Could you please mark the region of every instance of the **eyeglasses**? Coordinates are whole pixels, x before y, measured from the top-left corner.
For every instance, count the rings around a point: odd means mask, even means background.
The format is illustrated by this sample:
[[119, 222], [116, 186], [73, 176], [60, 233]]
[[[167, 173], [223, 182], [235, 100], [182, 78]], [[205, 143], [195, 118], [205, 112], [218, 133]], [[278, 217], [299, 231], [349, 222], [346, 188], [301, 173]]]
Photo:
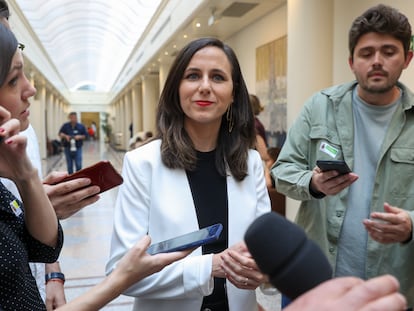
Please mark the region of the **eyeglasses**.
[[25, 45], [22, 43], [18, 43], [18, 47], [22, 52], [25, 48]]

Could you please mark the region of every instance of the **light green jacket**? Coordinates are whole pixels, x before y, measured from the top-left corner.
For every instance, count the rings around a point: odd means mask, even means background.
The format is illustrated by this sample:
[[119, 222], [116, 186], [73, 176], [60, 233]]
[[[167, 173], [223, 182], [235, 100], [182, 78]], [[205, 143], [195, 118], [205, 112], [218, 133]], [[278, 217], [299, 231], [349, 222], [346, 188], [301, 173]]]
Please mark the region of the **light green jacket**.
[[[309, 191], [309, 184], [317, 159], [333, 159], [319, 148], [324, 141], [339, 151], [334, 159], [344, 159], [352, 170], [355, 161], [353, 149], [354, 133], [352, 103], [352, 89], [356, 86], [355, 82], [332, 87], [317, 93], [306, 102], [298, 118], [289, 130], [286, 141], [271, 172], [276, 181], [277, 190], [291, 198], [302, 201], [296, 221], [307, 232], [308, 236], [319, 244], [335, 269], [338, 239], [345, 214], [348, 188], [337, 195], [318, 198], [313, 197]], [[383, 203], [387, 202], [394, 206], [407, 210], [414, 224], [414, 95], [403, 84], [398, 85], [403, 91], [402, 99], [393, 116], [382, 147], [377, 168], [370, 210], [383, 212]], [[409, 305], [414, 306], [414, 242], [386, 244], [381, 244], [368, 238], [366, 258], [366, 277], [369, 278], [388, 273], [392, 274], [400, 280], [401, 291], [409, 301]]]

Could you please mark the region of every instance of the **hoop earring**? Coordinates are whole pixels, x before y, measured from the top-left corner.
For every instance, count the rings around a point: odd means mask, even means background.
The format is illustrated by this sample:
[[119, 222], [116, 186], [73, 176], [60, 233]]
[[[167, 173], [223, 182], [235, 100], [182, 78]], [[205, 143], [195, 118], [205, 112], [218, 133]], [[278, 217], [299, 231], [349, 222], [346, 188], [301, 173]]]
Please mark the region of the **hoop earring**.
[[234, 125], [234, 123], [232, 111], [232, 104], [230, 104], [227, 110], [226, 114], [226, 118], [228, 122], [228, 132], [231, 133], [233, 129]]

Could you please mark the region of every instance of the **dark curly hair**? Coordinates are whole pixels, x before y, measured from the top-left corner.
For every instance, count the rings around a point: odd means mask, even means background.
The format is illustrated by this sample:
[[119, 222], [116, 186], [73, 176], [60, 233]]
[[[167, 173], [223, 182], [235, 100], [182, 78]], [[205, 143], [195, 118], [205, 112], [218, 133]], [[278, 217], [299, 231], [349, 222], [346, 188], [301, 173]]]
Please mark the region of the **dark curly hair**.
[[403, 45], [406, 56], [410, 48], [411, 36], [411, 27], [407, 17], [394, 8], [381, 4], [380, 4], [370, 8], [361, 15], [355, 19], [350, 29], [349, 33], [348, 48], [349, 46], [350, 57], [353, 58], [354, 49], [357, 44], [360, 37], [367, 33], [372, 32], [391, 35], [403, 44]]

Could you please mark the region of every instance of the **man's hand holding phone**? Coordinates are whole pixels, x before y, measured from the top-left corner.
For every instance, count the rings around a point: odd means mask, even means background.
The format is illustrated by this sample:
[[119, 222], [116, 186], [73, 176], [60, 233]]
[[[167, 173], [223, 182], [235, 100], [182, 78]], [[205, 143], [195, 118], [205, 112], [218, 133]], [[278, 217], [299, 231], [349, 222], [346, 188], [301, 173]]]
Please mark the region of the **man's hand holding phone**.
[[344, 189], [349, 186], [358, 179], [358, 175], [354, 173], [353, 174], [344, 161], [339, 162], [331, 161], [327, 162], [317, 161], [317, 164], [322, 167], [316, 166], [313, 170], [310, 186], [311, 190], [316, 193], [321, 193], [327, 195], [334, 195], [338, 193]]

